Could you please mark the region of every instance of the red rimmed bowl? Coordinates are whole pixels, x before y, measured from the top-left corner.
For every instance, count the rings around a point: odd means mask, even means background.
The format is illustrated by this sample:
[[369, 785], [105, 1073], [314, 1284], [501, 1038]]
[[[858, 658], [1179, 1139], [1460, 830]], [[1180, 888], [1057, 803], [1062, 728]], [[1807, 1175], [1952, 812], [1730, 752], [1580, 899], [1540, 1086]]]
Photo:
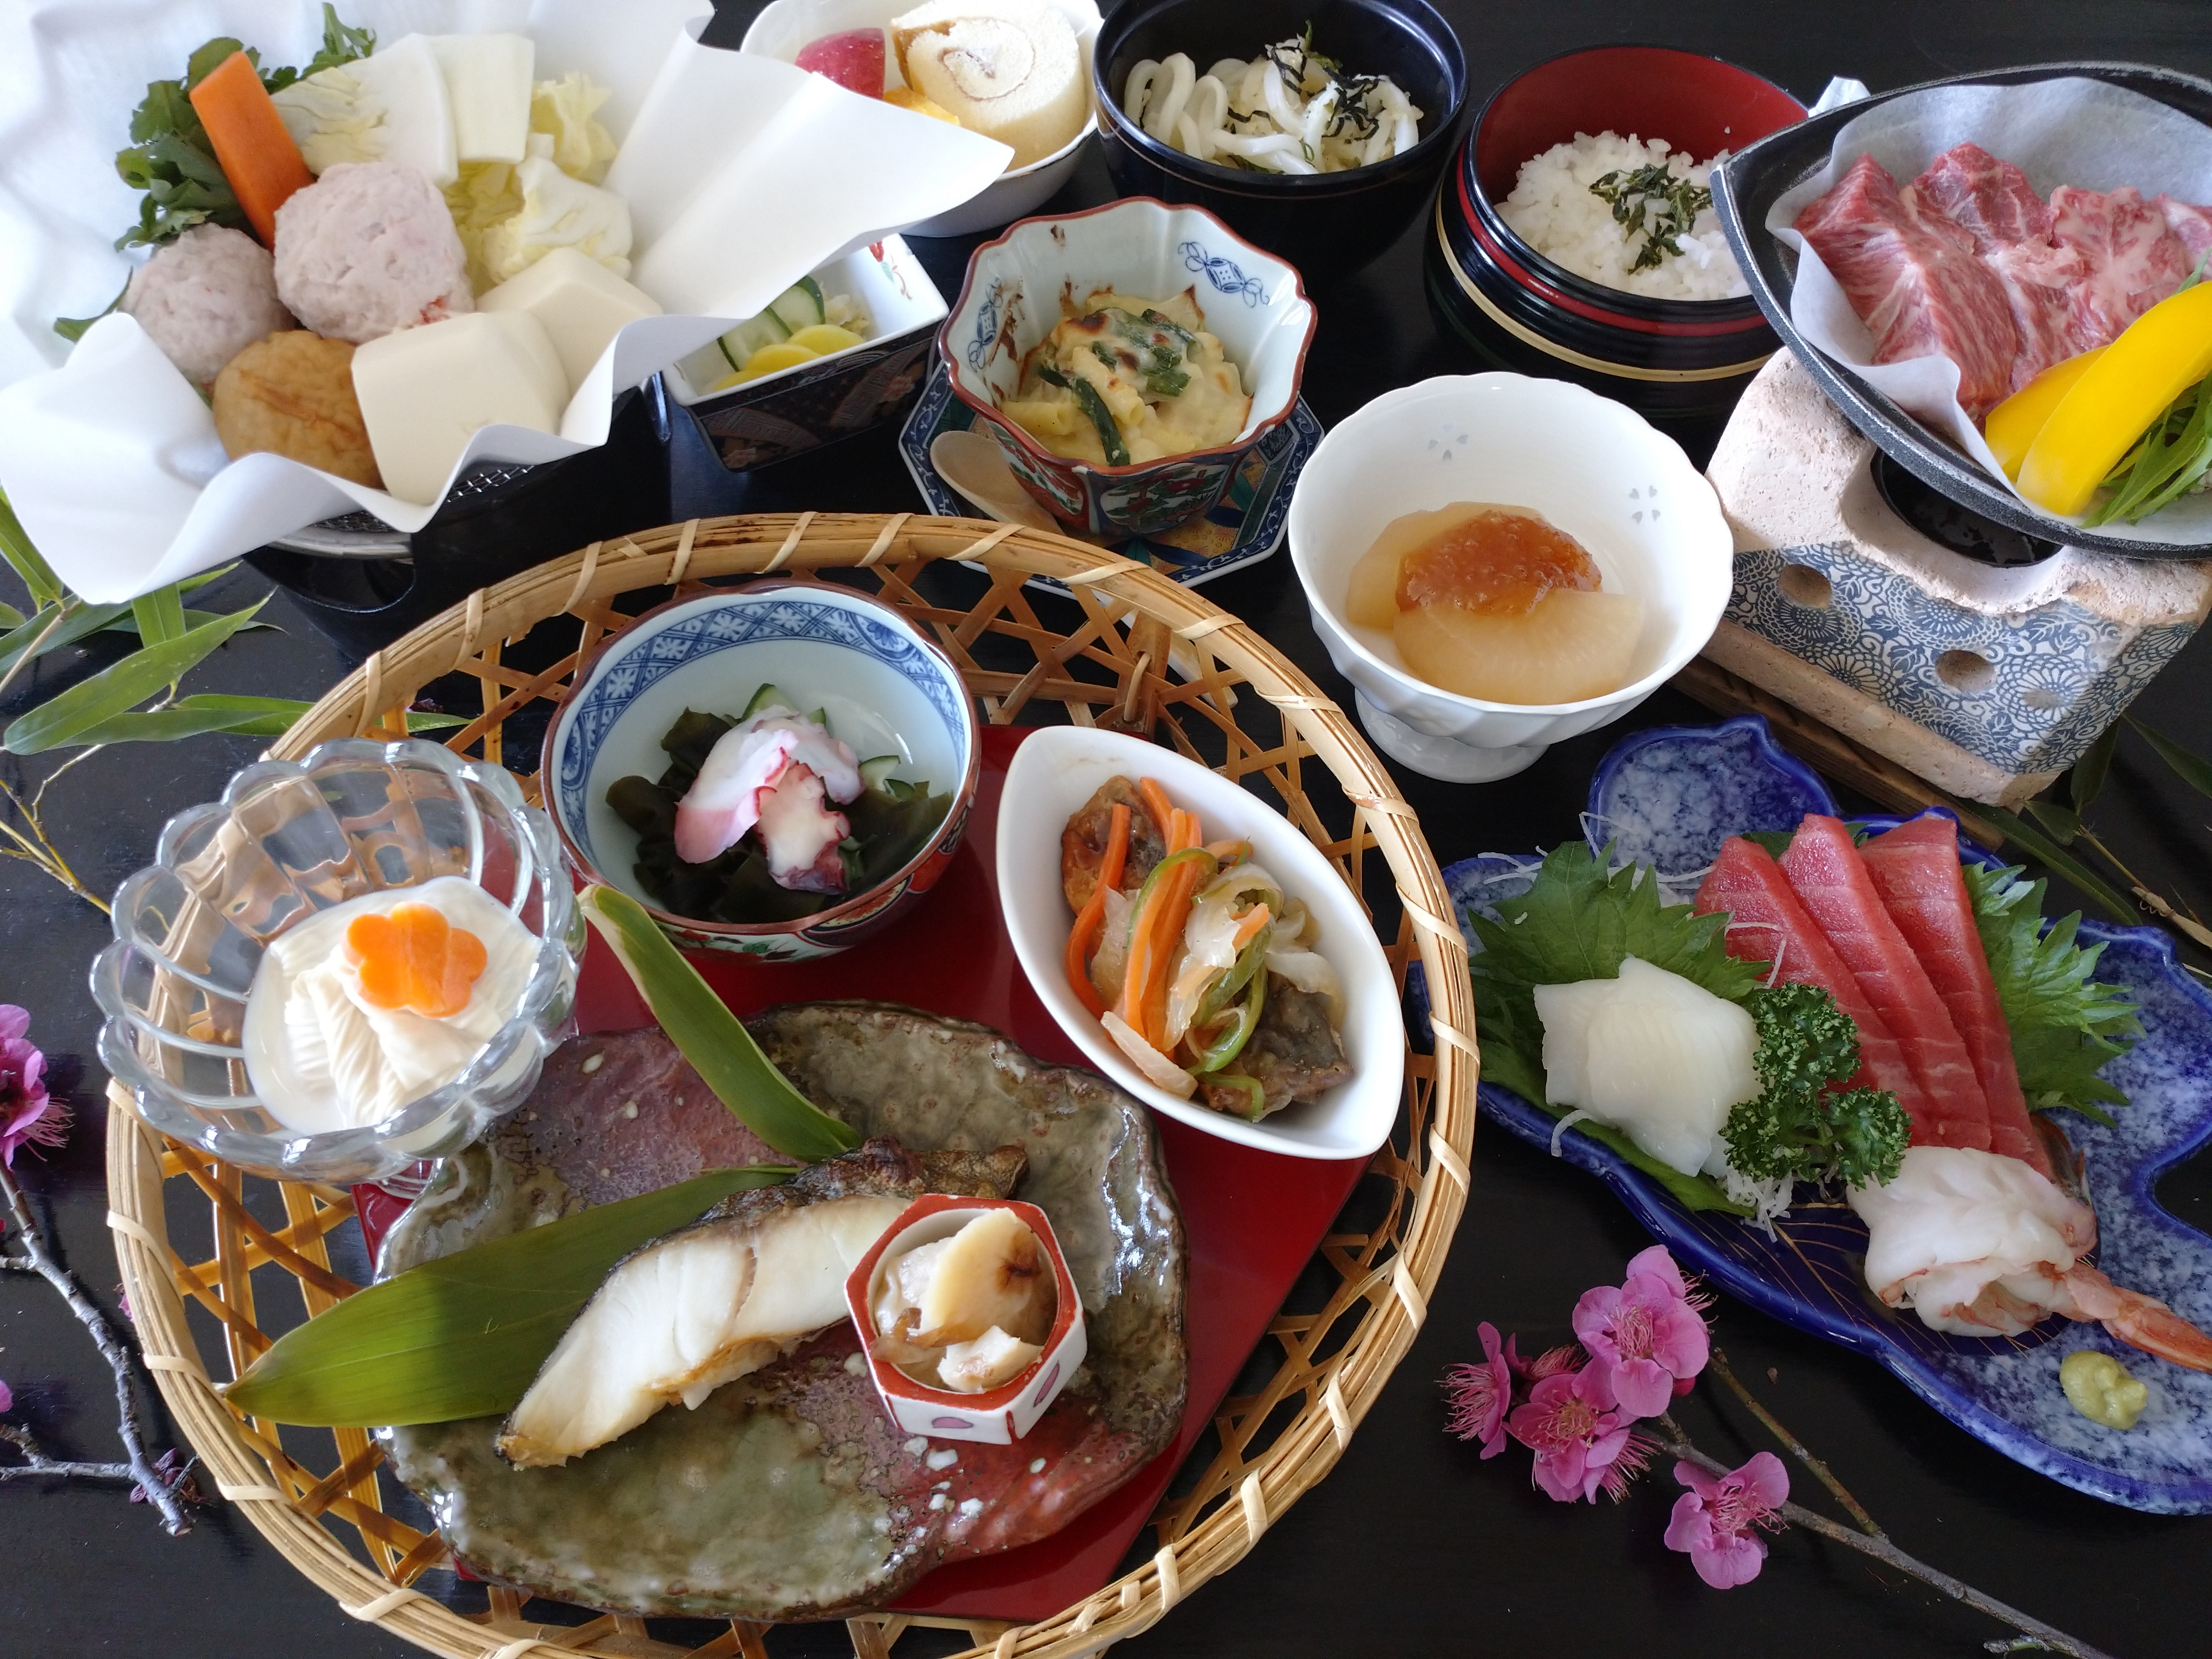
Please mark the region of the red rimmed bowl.
[[[1064, 524], [1108, 537], [1152, 533], [1180, 523], [1212, 504], [1248, 453], [1294, 412], [1316, 319], [1295, 267], [1237, 237], [1210, 211], [1136, 197], [1089, 211], [1024, 221], [977, 250], [937, 343], [953, 393], [975, 412], [975, 428], [994, 437], [1026, 490]], [[1000, 405], [1018, 389], [1024, 357], [1061, 321], [1063, 295], [1079, 298], [1108, 287], [1124, 295], [1158, 300], [1192, 289], [1208, 330], [1219, 339], [1252, 401], [1247, 421], [1233, 441], [1219, 447], [1121, 466], [1097, 466], [1055, 454], [1002, 413]]]
[[1497, 207], [1514, 188], [1522, 164], [1582, 132], [1657, 137], [1705, 161], [1802, 120], [1805, 108], [1789, 92], [1748, 70], [1719, 59], [1662, 46], [1620, 46], [1573, 52], [1535, 66], [1501, 88], [1482, 108], [1437, 197], [1425, 262], [1431, 301], [1452, 327], [1489, 362], [1518, 372], [1569, 380], [1618, 399], [1653, 418], [1699, 420], [1724, 415], [1779, 343], [1751, 294], [1720, 300], [1661, 299], [1618, 289], [1572, 272], [1538, 251], [1508, 225]]
[[[1027, 1202], [933, 1194], [917, 1198], [866, 1252], [846, 1280], [846, 1304], [862, 1340], [872, 1379], [887, 1412], [902, 1431], [935, 1439], [1009, 1444], [1026, 1436], [1087, 1356], [1087, 1327], [1071, 1272], [1045, 1212]], [[1057, 1300], [1054, 1323], [1037, 1358], [1012, 1378], [994, 1389], [971, 1393], [953, 1392], [921, 1382], [878, 1354], [872, 1315], [889, 1257], [949, 1237], [980, 1213], [994, 1208], [1014, 1212], [1037, 1237], [1054, 1273]]]

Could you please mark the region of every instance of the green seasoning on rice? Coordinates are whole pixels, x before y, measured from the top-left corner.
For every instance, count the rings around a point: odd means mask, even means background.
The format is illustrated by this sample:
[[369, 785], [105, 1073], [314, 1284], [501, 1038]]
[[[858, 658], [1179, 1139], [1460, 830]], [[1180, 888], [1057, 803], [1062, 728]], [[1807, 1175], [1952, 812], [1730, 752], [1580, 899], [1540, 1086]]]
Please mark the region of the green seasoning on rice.
[[1613, 288], [1655, 298], [1697, 301], [1736, 297], [1748, 293], [1711, 205], [1710, 174], [1727, 152], [1700, 163], [1686, 152], [1670, 152], [1663, 139], [1642, 140], [1607, 131], [1594, 137], [1581, 133], [1522, 164], [1515, 188], [1498, 206], [1506, 224], [1539, 252], [1573, 273]]

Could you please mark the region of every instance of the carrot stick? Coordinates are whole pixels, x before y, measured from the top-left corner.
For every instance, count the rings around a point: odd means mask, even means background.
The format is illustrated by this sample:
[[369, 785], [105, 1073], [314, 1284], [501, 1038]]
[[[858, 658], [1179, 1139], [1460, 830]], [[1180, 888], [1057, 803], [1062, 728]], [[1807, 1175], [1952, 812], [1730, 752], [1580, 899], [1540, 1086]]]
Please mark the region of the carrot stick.
[[1153, 778], [1142, 778], [1138, 781], [1139, 793], [1164, 840], [1169, 836], [1174, 809], [1162, 786]]
[[1106, 1005], [1091, 981], [1087, 967], [1091, 945], [1103, 923], [1107, 890], [1119, 887], [1130, 838], [1131, 813], [1127, 805], [1116, 804], [1112, 807], [1109, 840], [1103, 856], [1097, 884], [1074, 925], [1066, 951], [1066, 967], [1072, 989], [1094, 1017], [1103, 1016]]
[[1191, 896], [1200, 873], [1200, 861], [1194, 860], [1166, 872], [1166, 879], [1139, 920], [1144, 947], [1140, 956], [1133, 939], [1124, 991], [1127, 1022], [1164, 1054], [1164, 1003], [1175, 942], [1180, 938], [1188, 916]]
[[201, 80], [188, 94], [239, 204], [264, 246], [275, 246], [276, 210], [293, 194], [314, 180], [251, 60], [241, 52], [235, 52]]

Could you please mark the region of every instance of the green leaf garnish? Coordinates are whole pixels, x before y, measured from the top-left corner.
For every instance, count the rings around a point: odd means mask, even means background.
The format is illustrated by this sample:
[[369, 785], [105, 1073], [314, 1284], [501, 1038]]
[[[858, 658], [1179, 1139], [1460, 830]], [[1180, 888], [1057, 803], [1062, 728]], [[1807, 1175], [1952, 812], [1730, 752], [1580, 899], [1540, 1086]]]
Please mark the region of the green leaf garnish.
[[[259, 604], [246, 611], [219, 617], [166, 641], [149, 646], [63, 692], [10, 723], [6, 731], [3, 745], [9, 753], [31, 756], [53, 748], [94, 741], [85, 735], [176, 683], [183, 675], [252, 619]], [[40, 621], [35, 617], [23, 629]]]
[[2047, 925], [2041, 913], [2047, 882], [2026, 882], [2020, 866], [1991, 870], [1967, 862], [1963, 870], [1975, 917], [2008, 1028], [2021, 1087], [2032, 1109], [2069, 1107], [2110, 1124], [2101, 1104], [2125, 1105], [2125, 1095], [2097, 1073], [2106, 1062], [2127, 1052], [2142, 1032], [2136, 1006], [2124, 990], [2092, 979], [2103, 945], [2077, 945], [2079, 911]]
[[252, 1415], [304, 1426], [386, 1425], [447, 1421], [505, 1413], [520, 1401], [556, 1344], [618, 1261], [640, 1246], [690, 1223], [725, 1196], [781, 1182], [791, 1170], [755, 1166], [711, 1172], [659, 1191], [602, 1205], [422, 1264], [354, 1295], [285, 1334], [224, 1392], [229, 1404]]
[[1747, 1003], [1759, 1031], [1753, 1062], [1762, 1087], [1759, 1096], [1733, 1106], [1723, 1130], [1730, 1166], [1753, 1180], [1840, 1181], [1846, 1187], [1884, 1182], [1895, 1177], [1910, 1139], [1910, 1121], [1893, 1093], [1869, 1088], [1836, 1091], [1860, 1069], [1858, 1029], [1826, 990], [1809, 984], [1789, 983], [1752, 991]]
[[654, 1018], [712, 1091], [756, 1135], [779, 1152], [811, 1162], [836, 1156], [860, 1144], [856, 1131], [811, 1104], [769, 1060], [741, 1023], [633, 897], [602, 884], [587, 888], [579, 900], [585, 915], [637, 985]]

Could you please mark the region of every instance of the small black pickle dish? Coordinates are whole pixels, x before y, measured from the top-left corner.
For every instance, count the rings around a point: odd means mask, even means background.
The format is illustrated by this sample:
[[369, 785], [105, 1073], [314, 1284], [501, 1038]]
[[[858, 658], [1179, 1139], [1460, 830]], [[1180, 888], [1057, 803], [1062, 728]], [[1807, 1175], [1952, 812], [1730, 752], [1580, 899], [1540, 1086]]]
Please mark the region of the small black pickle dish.
[[1569, 380], [1625, 403], [1663, 426], [1717, 425], [1779, 343], [1754, 296], [1698, 301], [1651, 298], [1615, 289], [1571, 272], [1540, 252], [1507, 225], [1498, 210], [1526, 161], [1583, 132], [1659, 138], [1703, 160], [1743, 146], [1804, 118], [1804, 107], [1787, 91], [1729, 62], [1672, 48], [1617, 45], [1570, 52], [1534, 66], [1505, 84], [1484, 105], [1437, 196], [1425, 263], [1431, 301], [1444, 321], [1488, 363], [1516, 372]]
[[[1425, 0], [1243, 0], [1232, 6], [1212, 0], [1127, 0], [1105, 19], [1096, 44], [1091, 72], [1103, 155], [1119, 194], [1194, 204], [1213, 212], [1238, 234], [1289, 261], [1309, 280], [1343, 275], [1365, 265], [1389, 247], [1420, 213], [1462, 127], [1468, 91], [1467, 59], [1455, 29]], [[1226, 57], [1249, 61], [1266, 45], [1304, 35], [1310, 25], [1312, 50], [1340, 62], [1348, 73], [1389, 76], [1423, 113], [1419, 139], [1409, 150], [1367, 166], [1310, 175], [1279, 174], [1203, 161], [1152, 137], [1123, 112], [1121, 94], [1133, 66], [1182, 52], [1203, 70]]]

